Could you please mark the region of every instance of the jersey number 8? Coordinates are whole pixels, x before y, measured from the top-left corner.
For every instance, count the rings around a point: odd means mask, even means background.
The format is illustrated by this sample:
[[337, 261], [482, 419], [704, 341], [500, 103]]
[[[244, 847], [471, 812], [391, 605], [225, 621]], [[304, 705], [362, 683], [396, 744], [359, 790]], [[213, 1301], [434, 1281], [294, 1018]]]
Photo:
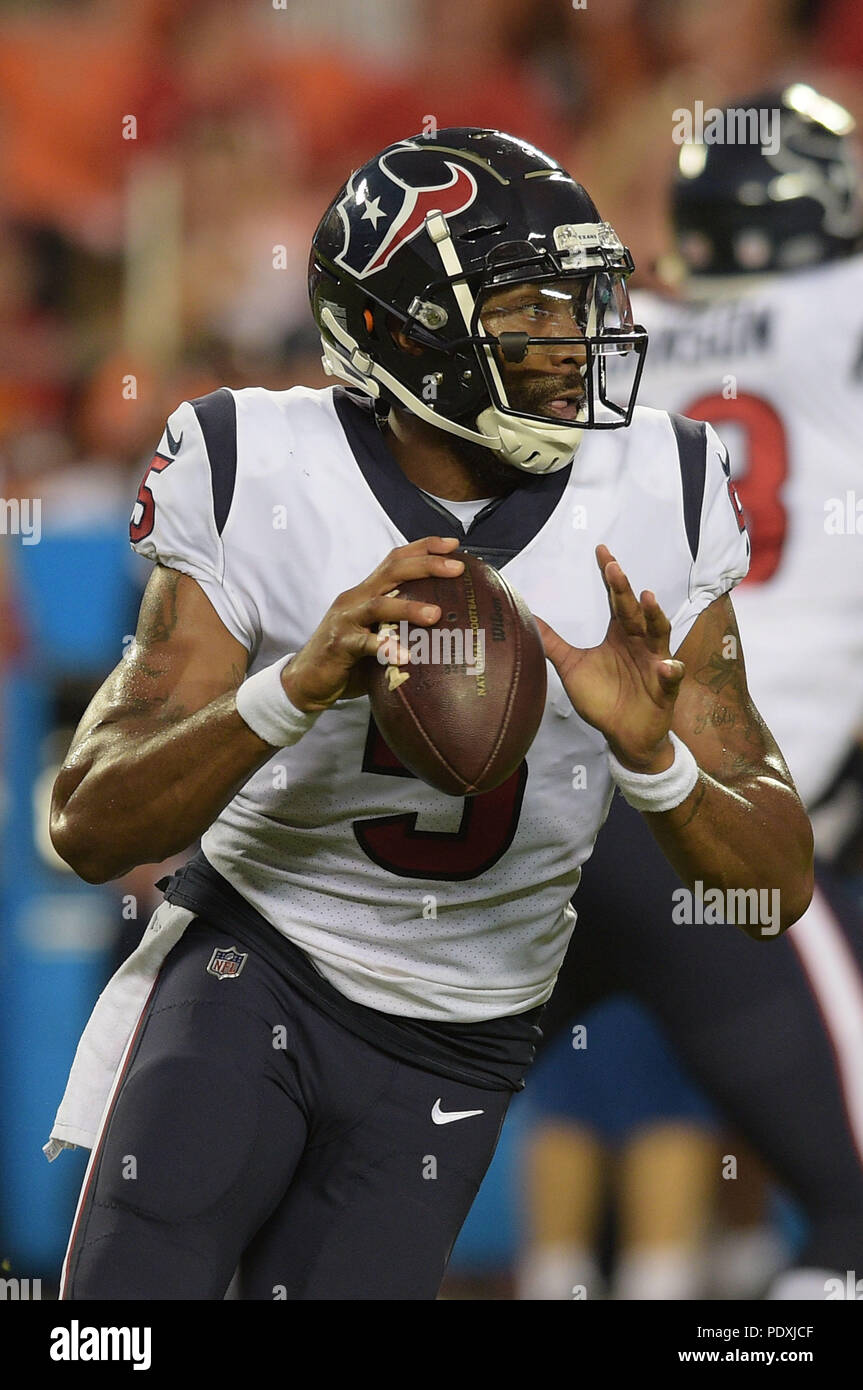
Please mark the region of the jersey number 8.
[[752, 557], [749, 573], [744, 583], [763, 583], [774, 575], [779, 565], [787, 531], [787, 513], [782, 500], [782, 492], [788, 473], [788, 452], [785, 428], [781, 419], [771, 404], [760, 397], [743, 393], [733, 399], [715, 393], [698, 397], [681, 414], [710, 423], [721, 434], [722, 423], [740, 427], [746, 436], [747, 470], [735, 480], [751, 537]]

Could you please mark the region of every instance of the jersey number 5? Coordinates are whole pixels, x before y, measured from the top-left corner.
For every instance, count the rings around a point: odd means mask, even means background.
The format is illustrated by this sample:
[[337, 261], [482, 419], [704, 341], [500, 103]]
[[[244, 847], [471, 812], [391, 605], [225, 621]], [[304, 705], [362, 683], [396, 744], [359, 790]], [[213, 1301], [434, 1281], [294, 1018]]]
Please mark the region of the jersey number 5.
[[752, 555], [749, 573], [744, 583], [763, 583], [773, 576], [779, 565], [787, 531], [787, 515], [781, 495], [788, 472], [788, 454], [785, 428], [781, 418], [770, 403], [758, 396], [742, 393], [735, 398], [726, 398], [720, 394], [705, 395], [692, 402], [682, 413], [692, 418], [708, 422], [720, 430], [723, 422], [740, 427], [745, 434], [748, 463], [745, 473], [735, 480], [751, 537]]
[[[465, 798], [460, 825], [456, 831], [450, 832], [416, 830], [418, 812], [355, 820], [353, 830], [360, 847], [371, 860], [390, 873], [409, 878], [453, 881], [473, 879], [492, 867], [508, 849], [515, 835], [528, 775], [527, 765], [525, 760], [503, 784], [492, 791]], [[363, 772], [414, 778], [388, 746], [371, 717], [363, 762]]]
[[136, 505], [140, 504], [142, 510], [136, 521], [134, 514], [130, 525], [130, 539], [136, 543], [149, 536], [153, 529], [155, 520], [155, 500], [151, 491], [146, 484], [151, 472], [160, 473], [174, 461], [171, 457], [166, 457], [156, 453], [148, 467], [138, 491]]

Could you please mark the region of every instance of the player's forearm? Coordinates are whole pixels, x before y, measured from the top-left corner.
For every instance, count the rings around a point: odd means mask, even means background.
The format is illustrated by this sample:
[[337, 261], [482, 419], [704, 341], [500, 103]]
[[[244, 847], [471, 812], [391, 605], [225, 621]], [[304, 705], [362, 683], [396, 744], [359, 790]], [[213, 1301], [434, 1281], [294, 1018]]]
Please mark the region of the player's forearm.
[[250, 776], [274, 754], [274, 748], [257, 737], [236, 711], [235, 692], [228, 692], [188, 717], [144, 730], [130, 721], [99, 724], [76, 739], [55, 784], [51, 818], [51, 838], [59, 854], [84, 880], [103, 883], [143, 863], [157, 862], [186, 848], [204, 832]]
[[728, 787], [701, 771], [692, 793], [678, 807], [660, 814], [645, 814], [653, 835], [680, 876], [692, 888], [701, 883], [703, 892], [719, 889], [727, 905], [734, 904], [736, 922], [752, 939], [767, 940], [790, 927], [807, 909], [813, 891], [813, 840], [810, 822], [794, 789], [781, 780], [765, 774]]

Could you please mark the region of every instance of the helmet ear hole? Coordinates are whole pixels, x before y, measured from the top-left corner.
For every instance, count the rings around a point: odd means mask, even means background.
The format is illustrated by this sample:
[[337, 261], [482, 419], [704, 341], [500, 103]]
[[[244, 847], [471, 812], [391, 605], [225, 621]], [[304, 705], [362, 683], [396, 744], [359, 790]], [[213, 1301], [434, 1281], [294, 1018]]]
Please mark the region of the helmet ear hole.
[[371, 309], [365, 308], [363, 311], [363, 320], [367, 332], [372, 333], [374, 326], [374, 317]]

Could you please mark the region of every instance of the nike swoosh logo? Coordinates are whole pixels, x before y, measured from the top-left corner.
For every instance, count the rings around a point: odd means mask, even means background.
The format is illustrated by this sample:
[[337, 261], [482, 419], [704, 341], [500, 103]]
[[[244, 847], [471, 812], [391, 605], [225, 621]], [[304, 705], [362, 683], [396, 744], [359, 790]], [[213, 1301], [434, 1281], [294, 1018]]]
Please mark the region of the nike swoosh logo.
[[431, 1118], [436, 1125], [442, 1125], [485, 1113], [484, 1110], [474, 1110], [445, 1112], [440, 1109], [440, 1098], [437, 1099], [433, 1107], [431, 1113]]
[[166, 423], [166, 434], [169, 450], [172, 455], [176, 455], [181, 447], [184, 432], [182, 432], [177, 440], [174, 439], [170, 430], [170, 426]]

